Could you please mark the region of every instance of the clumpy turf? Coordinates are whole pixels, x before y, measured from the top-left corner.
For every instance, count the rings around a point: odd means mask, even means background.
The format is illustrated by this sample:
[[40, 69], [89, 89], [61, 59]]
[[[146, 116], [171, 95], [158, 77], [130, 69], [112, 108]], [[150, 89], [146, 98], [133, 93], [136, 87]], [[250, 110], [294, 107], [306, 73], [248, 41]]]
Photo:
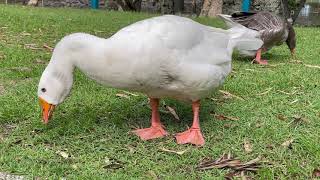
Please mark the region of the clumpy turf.
[[[201, 148], [188, 145], [177, 145], [172, 136], [165, 138], [146, 142], [129, 133], [135, 127], [148, 127], [150, 116], [147, 99], [144, 95], [124, 97], [119, 97], [115, 94], [124, 92], [99, 85], [85, 77], [82, 73], [76, 71], [74, 87], [70, 97], [55, 110], [54, 117], [47, 126], [41, 124], [40, 110], [36, 93], [37, 84], [45, 65], [49, 61], [51, 52], [42, 46], [45, 44], [52, 47], [65, 35], [75, 32], [86, 32], [102, 37], [108, 37], [121, 28], [132, 23], [156, 15], [146, 14], [68, 9], [55, 9], [33, 8], [0, 5], [0, 171], [30, 177], [37, 177], [55, 179], [63, 177], [71, 179], [103, 179], [107, 178], [122, 179], [144, 178], [181, 179], [224, 177], [228, 170], [214, 169], [206, 171], [197, 171], [196, 167], [203, 158], [217, 158], [225, 152], [230, 152], [244, 161], [260, 156], [273, 164], [263, 167], [255, 174], [249, 172], [249, 176], [262, 179], [284, 178], [293, 179], [304, 179], [311, 177], [313, 170], [320, 167], [320, 87], [320, 68], [307, 66], [320, 64], [319, 28], [297, 28], [297, 57], [293, 60], [286, 46], [277, 47], [263, 56], [269, 59], [270, 66], [251, 65], [250, 59], [234, 56], [233, 71], [221, 89], [242, 98], [228, 98], [218, 91], [212, 93], [210, 97], [203, 100], [200, 116], [202, 129], [206, 139], [206, 145]], [[161, 113], [162, 120], [170, 134], [185, 131], [191, 125], [192, 117], [191, 104], [165, 99], [166, 104], [175, 108], [182, 122], [177, 122], [171, 114]], [[222, 27], [223, 22], [212, 19], [202, 18], [196, 20], [204, 24]], [[245, 139], [251, 143], [253, 152], [247, 154], [242, 147]], [[184, 154], [179, 155], [162, 151], [162, 148], [180, 151], [188, 149]], [[281, 146], [282, 143], [293, 138], [293, 143], [288, 147]], [[237, 120], [224, 119], [214, 114], [239, 118]]]

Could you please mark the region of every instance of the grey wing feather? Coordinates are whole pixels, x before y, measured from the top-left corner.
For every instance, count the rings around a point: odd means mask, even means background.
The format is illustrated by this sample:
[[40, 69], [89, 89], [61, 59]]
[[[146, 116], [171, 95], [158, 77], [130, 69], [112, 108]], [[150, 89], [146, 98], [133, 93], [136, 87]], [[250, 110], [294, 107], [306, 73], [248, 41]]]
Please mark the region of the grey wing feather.
[[260, 37], [264, 42], [263, 48], [268, 49], [275, 45], [279, 45], [283, 43], [287, 38], [288, 34], [288, 31], [285, 20], [281, 18], [280, 17], [268, 12], [258, 12], [260, 13], [245, 14], [241, 16], [242, 15], [234, 15], [232, 16], [232, 20], [250, 29], [256, 30], [260, 33]]

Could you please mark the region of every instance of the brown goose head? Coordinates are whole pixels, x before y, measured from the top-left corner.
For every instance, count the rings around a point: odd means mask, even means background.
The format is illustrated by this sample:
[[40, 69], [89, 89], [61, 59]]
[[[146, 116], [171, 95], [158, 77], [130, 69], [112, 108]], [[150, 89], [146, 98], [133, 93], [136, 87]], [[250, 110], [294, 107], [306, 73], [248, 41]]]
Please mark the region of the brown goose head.
[[286, 45], [287, 44], [289, 49], [290, 49], [292, 55], [294, 55], [296, 46], [296, 35], [293, 27], [291, 23], [289, 22], [287, 22], [288, 32], [288, 36], [286, 41]]

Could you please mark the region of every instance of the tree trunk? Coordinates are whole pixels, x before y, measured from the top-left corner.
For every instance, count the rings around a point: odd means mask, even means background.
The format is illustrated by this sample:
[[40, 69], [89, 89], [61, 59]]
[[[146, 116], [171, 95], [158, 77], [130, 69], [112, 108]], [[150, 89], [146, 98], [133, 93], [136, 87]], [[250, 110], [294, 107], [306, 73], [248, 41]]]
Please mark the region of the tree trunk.
[[296, 20], [301, 10], [304, 6], [306, 2], [306, 0], [300, 0], [299, 5], [295, 10], [293, 15], [291, 15], [291, 9], [289, 8], [289, 4], [288, 0], [281, 0], [283, 8], [283, 14], [286, 19], [291, 19], [292, 21], [292, 23], [293, 25]]
[[141, 9], [141, 4], [142, 0], [116, 0], [116, 2], [120, 10], [129, 11], [140, 11]]
[[174, 0], [161, 0], [161, 13], [164, 14], [174, 14]]
[[281, 0], [282, 4], [283, 12], [283, 16], [287, 19], [291, 18], [290, 14], [290, 10], [288, 0]]
[[298, 8], [294, 11], [294, 14], [292, 18], [293, 22], [293, 25], [295, 23], [296, 19], [297, 19], [299, 14], [301, 10], [304, 6], [306, 2], [306, 0], [300, 0]]
[[214, 17], [218, 15], [216, 14], [221, 14], [222, 12], [222, 4], [223, 4], [222, 0], [204, 0], [204, 1], [200, 15], [201, 16], [205, 16]]

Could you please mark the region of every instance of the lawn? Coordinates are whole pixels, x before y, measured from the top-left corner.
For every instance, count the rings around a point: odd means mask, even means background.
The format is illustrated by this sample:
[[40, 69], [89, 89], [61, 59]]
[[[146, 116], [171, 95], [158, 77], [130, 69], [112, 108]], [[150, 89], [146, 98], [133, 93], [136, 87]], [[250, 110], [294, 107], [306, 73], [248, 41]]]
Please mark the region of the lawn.
[[[297, 37], [297, 57], [293, 59], [285, 45], [273, 49], [263, 56], [269, 59], [270, 66], [252, 65], [249, 59], [234, 56], [233, 71], [220, 90], [231, 93], [236, 96], [226, 95], [218, 91], [212, 93], [210, 97], [202, 101], [200, 120], [206, 142], [205, 146], [200, 148], [189, 145], [176, 145], [173, 136], [146, 142], [129, 133], [136, 126], [149, 127], [150, 112], [147, 99], [143, 94], [132, 95], [128, 94], [129, 98], [116, 96], [127, 93], [116, 89], [106, 88], [89, 79], [80, 72], [76, 71], [74, 87], [70, 97], [56, 109], [54, 117], [47, 126], [41, 123], [40, 109], [36, 92], [39, 79], [51, 55], [50, 49], [42, 45], [53, 47], [63, 36], [75, 32], [86, 32], [102, 37], [108, 37], [126, 25], [155, 15], [149, 14], [67, 9], [50, 9], [0, 5], [0, 172], [26, 176], [30, 178], [53, 179], [63, 178], [72, 179], [135, 179], [139, 178], [156, 179], [211, 179], [215, 177], [222, 179], [229, 169], [215, 169], [200, 171], [195, 168], [204, 158], [215, 159], [228, 152], [245, 162], [260, 156], [264, 161], [268, 161], [271, 165], [264, 165], [255, 173], [248, 173], [248, 176], [258, 179], [306, 179], [311, 177], [314, 170], [320, 167], [320, 65], [320, 29], [296, 27]], [[181, 121], [177, 121], [173, 116], [162, 108], [161, 118], [170, 133], [181, 132], [191, 125], [192, 113], [190, 105], [166, 98], [165, 103], [175, 109]], [[202, 18], [196, 20], [204, 24], [222, 27], [223, 22], [212, 19]], [[186, 151], [181, 155], [164, 151], [163, 148], [178, 151]], [[243, 148], [245, 140], [251, 145], [252, 152]]]

